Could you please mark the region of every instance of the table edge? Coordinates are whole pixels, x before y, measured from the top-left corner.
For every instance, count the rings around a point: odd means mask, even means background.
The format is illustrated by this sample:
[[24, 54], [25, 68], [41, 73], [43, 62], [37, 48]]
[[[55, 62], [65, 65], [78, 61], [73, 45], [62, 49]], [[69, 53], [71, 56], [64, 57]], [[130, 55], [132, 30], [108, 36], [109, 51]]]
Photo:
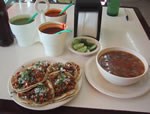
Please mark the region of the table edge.
[[14, 114], [26, 113], [30, 113], [34, 114], [34, 113], [36, 114], [41, 113], [48, 114], [53, 113], [51, 114], [55, 113], [53, 114], [57, 113], [56, 114], [62, 113], [60, 114], [84, 114], [82, 113], [89, 114], [93, 113], [95, 114], [99, 114], [100, 112], [104, 114], [149, 114], [145, 112], [126, 111], [118, 110], [102, 109], [85, 108], [78, 107], [74, 107], [62, 106], [58, 108], [50, 110], [44, 111], [35, 111], [27, 109], [24, 108], [20, 106], [11, 100], [8, 100], [0, 99], [0, 113], [4, 112], [8, 114], [10, 113], [10, 114], [14, 113], [12, 114], [16, 113]]
[[148, 37], [149, 41], [150, 39], [150, 28], [144, 17], [139, 9], [140, 8], [134, 7], [129, 7], [123, 6], [121, 7], [129, 8], [133, 8], [134, 12], [135, 10], [136, 15], [138, 18], [145, 32]]

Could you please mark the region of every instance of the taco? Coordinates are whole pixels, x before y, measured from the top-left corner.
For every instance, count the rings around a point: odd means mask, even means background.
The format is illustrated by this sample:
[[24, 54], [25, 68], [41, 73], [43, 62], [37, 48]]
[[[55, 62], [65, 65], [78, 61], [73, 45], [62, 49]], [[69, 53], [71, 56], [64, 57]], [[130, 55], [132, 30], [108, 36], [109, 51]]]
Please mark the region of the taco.
[[38, 61], [34, 63], [33, 63], [31, 67], [32, 67], [32, 69], [40, 70], [41, 71], [46, 73], [48, 66], [49, 68], [50, 63], [46, 61]]
[[67, 62], [64, 67], [64, 69], [72, 75], [75, 79], [77, 82], [80, 78], [81, 74], [80, 66], [73, 62]]
[[47, 69], [49, 73], [50, 73], [58, 71], [65, 71], [64, 66], [66, 65], [60, 62], [56, 62], [58, 63], [51, 64], [48, 68], [49, 69]]
[[46, 62], [36, 62], [26, 68], [23, 68], [13, 76], [12, 75], [11, 81], [11, 85], [13, 89], [17, 92], [24, 92], [29, 90], [36, 86], [37, 84], [46, 80], [46, 70], [49, 65], [47, 64], [44, 63]]
[[81, 74], [80, 67], [80, 66], [73, 62], [68, 62], [64, 64], [59, 62], [54, 64], [53, 64], [49, 66], [47, 70], [48, 70], [49, 74], [50, 73], [58, 71], [64, 72], [64, 71], [68, 72], [74, 77], [76, 81], [78, 81], [81, 75], [80, 72]]
[[35, 87], [28, 91], [27, 92], [17, 93], [18, 100], [21, 102], [31, 106], [42, 106], [46, 105], [50, 103], [53, 103], [54, 95], [54, 89], [50, 81], [46, 80], [45, 82], [41, 83], [40, 83]]
[[53, 86], [55, 94], [55, 96], [54, 100], [57, 101], [63, 100], [73, 95], [74, 95], [77, 90], [77, 88], [78, 88], [75, 80], [71, 74], [67, 72], [55, 71], [57, 72], [55, 72], [48, 74], [47, 73], [48, 80], [50, 80]]

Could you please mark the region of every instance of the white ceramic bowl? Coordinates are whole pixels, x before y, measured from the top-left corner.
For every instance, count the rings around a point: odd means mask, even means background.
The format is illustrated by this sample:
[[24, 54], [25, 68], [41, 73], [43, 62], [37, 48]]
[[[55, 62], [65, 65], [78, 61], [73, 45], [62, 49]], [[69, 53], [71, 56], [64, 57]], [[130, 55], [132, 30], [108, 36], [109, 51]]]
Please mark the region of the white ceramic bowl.
[[[99, 51], [100, 47], [100, 45], [99, 41], [96, 40], [96, 39], [89, 37], [82, 36], [80, 37], [76, 37], [68, 41], [68, 47], [70, 51], [76, 54], [84, 56], [88, 56], [94, 54]], [[84, 52], [86, 53], [82, 52], [79, 52], [73, 49], [72, 46], [72, 42], [76, 39], [87, 39], [87, 41], [93, 43], [97, 45], [97, 48], [94, 50], [90, 52]]]
[[[143, 78], [148, 71], [148, 63], [144, 57], [142, 55], [135, 51], [130, 49], [117, 47], [113, 47], [111, 48], [107, 48], [102, 50], [97, 53], [96, 58], [96, 64], [99, 71], [106, 80], [111, 83], [117, 85], [121, 86], [125, 86], [133, 84], [137, 82]], [[137, 57], [143, 62], [145, 69], [144, 73], [138, 76], [134, 77], [129, 77], [131, 78], [117, 76], [108, 72], [102, 68], [98, 61], [99, 61], [100, 56], [107, 52], [111, 51], [115, 51], [114, 50], [118, 51], [122, 51], [127, 52], [131, 54], [136, 56]]]

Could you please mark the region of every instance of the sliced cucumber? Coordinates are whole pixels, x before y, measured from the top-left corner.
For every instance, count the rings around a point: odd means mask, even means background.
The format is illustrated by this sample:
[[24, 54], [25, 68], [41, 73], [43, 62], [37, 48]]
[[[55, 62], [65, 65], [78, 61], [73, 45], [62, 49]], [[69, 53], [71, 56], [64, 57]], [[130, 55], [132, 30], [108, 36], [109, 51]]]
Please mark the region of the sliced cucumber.
[[87, 46], [83, 46], [83, 47], [76, 50], [79, 52], [86, 52], [87, 50]]
[[84, 43], [78, 43], [74, 45], [73, 44], [73, 48], [76, 50], [81, 48], [84, 47]]
[[92, 46], [96, 44], [89, 42], [88, 41], [87, 46], [91, 47]]
[[83, 53], [87, 52], [90, 52], [96, 49], [97, 47], [98, 46], [94, 44], [96, 43], [90, 42], [86, 39], [82, 38], [84, 39], [74, 39], [72, 43], [72, 45], [73, 49], [79, 52], [85, 52]]
[[85, 39], [81, 39], [81, 43], [84, 43], [86, 45], [87, 44], [87, 40]]
[[75, 39], [74, 41], [73, 39], [72, 45], [74, 45], [80, 43], [82, 41], [79, 39]]
[[95, 45], [93, 45], [88, 49], [91, 51], [95, 50], [97, 47], [97, 45], [93, 44]]

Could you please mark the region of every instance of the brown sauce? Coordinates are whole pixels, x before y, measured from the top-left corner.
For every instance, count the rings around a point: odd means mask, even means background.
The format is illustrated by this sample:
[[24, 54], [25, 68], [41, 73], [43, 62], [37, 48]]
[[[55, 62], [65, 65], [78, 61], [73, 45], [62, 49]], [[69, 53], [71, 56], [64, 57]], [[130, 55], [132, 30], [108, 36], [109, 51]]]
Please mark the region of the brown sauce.
[[54, 33], [64, 30], [61, 28], [56, 27], [54, 28], [47, 28], [42, 30], [41, 32], [48, 34], [56, 34]]
[[48, 10], [45, 14], [47, 16], [52, 17], [56, 17], [61, 16], [67, 14], [64, 12], [63, 14], [59, 15], [59, 14], [61, 11], [62, 10], [50, 9], [52, 10]]
[[143, 62], [137, 57], [129, 53], [121, 51], [109, 51], [111, 52], [107, 52], [101, 56], [100, 56], [99, 60], [99, 64], [100, 64], [103, 69], [104, 67], [104, 69], [112, 74], [122, 77], [128, 77], [126, 78], [134, 77], [138, 76], [144, 73], [145, 69]]

